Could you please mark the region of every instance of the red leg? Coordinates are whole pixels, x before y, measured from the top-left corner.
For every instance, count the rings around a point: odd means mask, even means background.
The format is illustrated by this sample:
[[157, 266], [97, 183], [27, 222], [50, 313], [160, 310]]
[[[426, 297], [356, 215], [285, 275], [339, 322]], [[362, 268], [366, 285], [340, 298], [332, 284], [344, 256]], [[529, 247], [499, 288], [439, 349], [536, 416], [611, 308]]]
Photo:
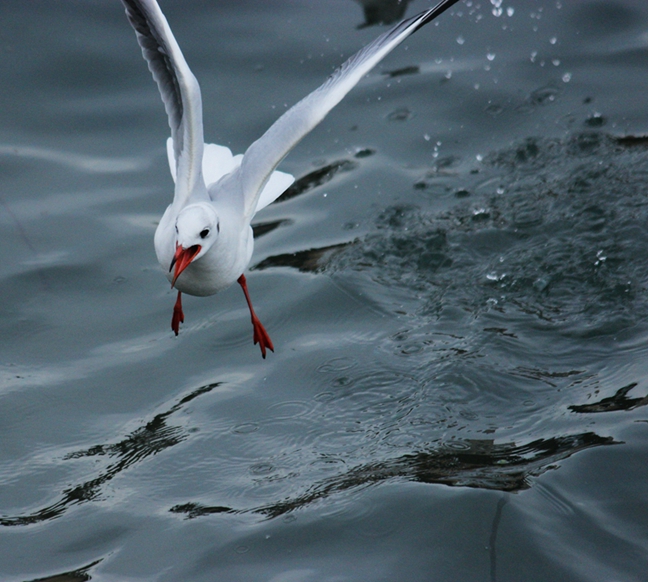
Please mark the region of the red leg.
[[181, 292], [178, 292], [177, 299], [173, 309], [173, 314], [172, 318], [171, 327], [177, 337], [179, 331], [179, 325], [184, 322], [184, 316], [182, 308], [181, 299]]
[[274, 348], [271, 340], [267, 332], [254, 312], [247, 288], [246, 279], [244, 275], [241, 275], [237, 281], [241, 285], [250, 311], [252, 324], [254, 331], [253, 340], [255, 345], [259, 343], [263, 359], [265, 359], [266, 355], [266, 348], [274, 352]]

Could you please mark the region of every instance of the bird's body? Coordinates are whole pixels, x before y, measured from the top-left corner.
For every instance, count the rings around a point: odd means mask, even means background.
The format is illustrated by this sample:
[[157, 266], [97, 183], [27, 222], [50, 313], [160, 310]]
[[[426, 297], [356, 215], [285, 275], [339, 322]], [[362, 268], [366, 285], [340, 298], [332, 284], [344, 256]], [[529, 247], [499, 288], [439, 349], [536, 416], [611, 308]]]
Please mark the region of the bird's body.
[[264, 358], [267, 349], [273, 350], [272, 342], [252, 309], [244, 274], [252, 256], [254, 244], [251, 223], [254, 214], [278, 198], [294, 180], [293, 176], [275, 170], [279, 163], [302, 138], [313, 129], [362, 77], [407, 37], [459, 0], [442, 0], [437, 6], [403, 22], [378, 38], [347, 61], [321, 86], [281, 116], [262, 137], [253, 143], [243, 155], [233, 156], [227, 147], [203, 143], [202, 104], [200, 89], [184, 58], [164, 16], [155, 0], [122, 0], [144, 56], [157, 83], [168, 115], [171, 132], [167, 145], [170, 170], [175, 182], [174, 198], [164, 214], [156, 231], [154, 240], [157, 257], [171, 284], [179, 291], [171, 326], [177, 336], [180, 322], [184, 321], [180, 293], [202, 296], [212, 295], [238, 281], [243, 289], [250, 310], [254, 331], [254, 344], [259, 343]]
[[[212, 144], [205, 144], [204, 148], [202, 173], [205, 181], [209, 186], [201, 197], [198, 191], [184, 207], [190, 204], [203, 206], [206, 214], [213, 208], [218, 218], [218, 236], [208, 253], [192, 261], [175, 283], [175, 289], [196, 296], [207, 296], [212, 295], [230, 286], [244, 271], [251, 259], [254, 243], [250, 222], [254, 214], [245, 213], [243, 202], [245, 198], [240, 189], [241, 182], [236, 171], [240, 165], [243, 155], [233, 156], [228, 148]], [[170, 265], [176, 251], [175, 242], [183, 243], [175, 231], [176, 221], [183, 206], [173, 202], [166, 210], [156, 231], [154, 242], [158, 260], [162, 266]], [[295, 180], [290, 174], [274, 171], [260, 197], [255, 211], [275, 200]], [[170, 137], [166, 145], [172, 176], [176, 180], [173, 141]], [[173, 281], [173, 274], [170, 270], [166, 278]]]

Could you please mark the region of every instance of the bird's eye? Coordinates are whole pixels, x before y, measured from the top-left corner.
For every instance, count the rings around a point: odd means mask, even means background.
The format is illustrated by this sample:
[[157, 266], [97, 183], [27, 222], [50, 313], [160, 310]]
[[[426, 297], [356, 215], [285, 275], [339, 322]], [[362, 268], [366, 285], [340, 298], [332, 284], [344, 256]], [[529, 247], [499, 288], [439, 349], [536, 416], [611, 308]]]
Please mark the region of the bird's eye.
[[200, 233], [200, 235], [201, 239], [202, 239], [206, 238], [209, 234], [209, 229], [203, 229]]

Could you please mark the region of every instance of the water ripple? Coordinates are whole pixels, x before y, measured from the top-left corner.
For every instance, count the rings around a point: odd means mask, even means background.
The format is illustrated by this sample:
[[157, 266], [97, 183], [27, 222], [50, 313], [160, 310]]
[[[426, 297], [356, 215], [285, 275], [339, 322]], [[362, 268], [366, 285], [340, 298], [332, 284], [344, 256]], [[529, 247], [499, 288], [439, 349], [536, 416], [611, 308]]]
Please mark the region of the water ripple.
[[163, 412], [159, 413], [117, 443], [96, 445], [69, 453], [63, 457], [63, 461], [92, 457], [113, 459], [92, 478], [64, 490], [60, 499], [45, 507], [26, 514], [0, 517], [0, 526], [15, 526], [28, 525], [52, 520], [61, 516], [72, 506], [81, 504], [101, 498], [107, 483], [131, 467], [140, 463], [145, 459], [172, 447], [189, 438], [190, 434], [184, 426], [168, 424], [169, 418], [194, 399], [218, 387], [221, 383], [213, 383], [194, 390]]

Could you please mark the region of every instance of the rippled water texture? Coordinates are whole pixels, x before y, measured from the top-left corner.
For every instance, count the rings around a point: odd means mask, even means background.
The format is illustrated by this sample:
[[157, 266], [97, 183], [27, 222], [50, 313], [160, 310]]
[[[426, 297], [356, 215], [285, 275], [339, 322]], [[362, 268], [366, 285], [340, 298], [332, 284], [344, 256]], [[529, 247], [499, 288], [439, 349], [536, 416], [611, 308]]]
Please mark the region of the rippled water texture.
[[[247, 307], [239, 289], [185, 302], [186, 323], [176, 339], [169, 328], [174, 295], [156, 263], [151, 236], [172, 192], [164, 148], [168, 130], [162, 105], [118, 1], [40, 1], [38, 11], [22, 0], [0, 3], [0, 99], [1, 335], [0, 386], [0, 578], [10, 581], [216, 580], [267, 581], [645, 580], [648, 569], [648, 384], [646, 380], [648, 325], [648, 107], [645, 99], [648, 50], [648, 5], [638, 0], [570, 2], [461, 2], [394, 52], [282, 164], [298, 181], [255, 222], [257, 244], [248, 280], [256, 308], [277, 348], [264, 362], [254, 345]], [[206, 138], [241, 152], [287, 107], [316, 87], [341, 61], [385, 29], [380, 23], [416, 13], [428, 3], [160, 0], [204, 93]]]

